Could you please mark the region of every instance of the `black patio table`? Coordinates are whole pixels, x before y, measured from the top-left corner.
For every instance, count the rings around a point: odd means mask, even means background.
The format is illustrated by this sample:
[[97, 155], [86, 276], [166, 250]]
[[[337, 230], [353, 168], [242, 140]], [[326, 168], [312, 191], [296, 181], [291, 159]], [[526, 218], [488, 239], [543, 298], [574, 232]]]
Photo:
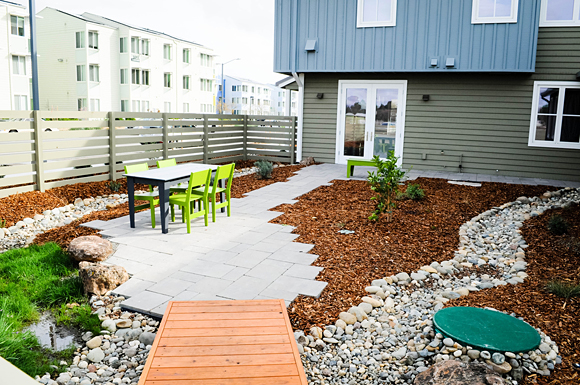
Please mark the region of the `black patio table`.
[[[127, 178], [127, 185], [129, 201], [130, 219], [130, 227], [135, 229], [135, 208], [134, 187], [135, 183], [140, 183], [159, 187], [159, 204], [161, 215], [162, 233], [168, 233], [169, 217], [169, 205], [170, 187], [176, 183], [188, 181], [192, 172], [204, 171], [210, 169], [214, 172], [218, 166], [198, 163], [187, 163], [169, 167], [153, 169], [146, 171], [122, 175]], [[219, 186], [223, 188], [223, 180], [219, 180]], [[221, 194], [221, 202], [225, 198]]]

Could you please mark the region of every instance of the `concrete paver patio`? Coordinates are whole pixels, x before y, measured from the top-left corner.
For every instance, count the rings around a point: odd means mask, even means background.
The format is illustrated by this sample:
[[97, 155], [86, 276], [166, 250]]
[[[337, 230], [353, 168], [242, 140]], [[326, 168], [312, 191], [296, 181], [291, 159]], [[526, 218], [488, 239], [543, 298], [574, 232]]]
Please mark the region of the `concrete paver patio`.
[[[207, 300], [284, 299], [287, 305], [300, 294], [310, 296], [319, 296], [327, 283], [314, 280], [322, 268], [311, 266], [318, 256], [308, 253], [314, 245], [293, 242], [299, 236], [291, 233], [294, 227], [267, 223], [272, 219], [282, 214], [268, 210], [279, 205], [296, 203], [296, 198], [335, 179], [346, 179], [346, 165], [322, 164], [303, 168], [287, 182], [276, 183], [251, 192], [244, 199], [232, 199], [232, 217], [227, 217], [225, 213], [218, 213], [215, 223], [205, 227], [202, 218], [192, 221], [192, 234], [187, 234], [185, 225], [179, 215], [170, 225], [168, 234], [161, 234], [159, 208], [156, 213], [157, 225], [153, 230], [150, 224], [150, 213], [146, 211], [136, 214], [136, 229], [130, 229], [128, 216], [108, 221], [94, 221], [84, 225], [101, 230], [101, 234], [117, 246], [115, 253], [105, 263], [123, 266], [131, 276], [130, 280], [116, 289], [114, 293], [128, 298], [121, 304], [124, 308], [162, 317], [169, 301]], [[411, 171], [409, 178], [414, 179], [420, 176], [468, 181], [495, 181], [507, 183], [552, 185], [578, 187], [580, 183], [504, 177], [473, 174], [459, 174]], [[363, 179], [372, 168], [356, 167], [353, 179]]]

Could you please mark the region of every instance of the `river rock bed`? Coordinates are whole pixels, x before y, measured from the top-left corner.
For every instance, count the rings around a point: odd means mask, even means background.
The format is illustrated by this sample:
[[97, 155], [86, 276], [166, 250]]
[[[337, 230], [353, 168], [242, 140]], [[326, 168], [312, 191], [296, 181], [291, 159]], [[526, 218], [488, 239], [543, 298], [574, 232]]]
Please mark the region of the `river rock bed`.
[[481, 361], [516, 384], [526, 373], [548, 376], [561, 360], [558, 348], [552, 340], [538, 329], [542, 340], [538, 349], [525, 353], [498, 353], [477, 350], [469, 346], [464, 346], [436, 332], [433, 327], [433, 315], [450, 301], [473, 292], [502, 285], [517, 284], [527, 278], [525, 252], [527, 245], [519, 230], [525, 220], [551, 209], [569, 206], [580, 202], [580, 189], [565, 188], [534, 198], [521, 197], [514, 201], [484, 212], [462, 225], [459, 232], [460, 246], [452, 260], [432, 264], [412, 273], [401, 273], [373, 281], [366, 289], [368, 296], [362, 298], [362, 303], [340, 314], [335, 324], [323, 328], [313, 327], [306, 333], [296, 330], [295, 335], [310, 384], [339, 384], [412, 383], [417, 374], [424, 371], [434, 363], [447, 360]]
[[77, 350], [70, 366], [55, 379], [51, 379], [49, 374], [35, 378], [41, 383], [51, 385], [78, 385], [101, 384], [105, 385], [137, 383], [156, 335], [159, 321], [139, 313], [121, 311], [120, 303], [126, 298], [107, 295], [103, 296], [93, 296], [90, 300], [91, 306], [102, 322], [102, 330], [100, 335], [94, 337], [91, 332], [86, 332], [82, 337], [84, 345]]

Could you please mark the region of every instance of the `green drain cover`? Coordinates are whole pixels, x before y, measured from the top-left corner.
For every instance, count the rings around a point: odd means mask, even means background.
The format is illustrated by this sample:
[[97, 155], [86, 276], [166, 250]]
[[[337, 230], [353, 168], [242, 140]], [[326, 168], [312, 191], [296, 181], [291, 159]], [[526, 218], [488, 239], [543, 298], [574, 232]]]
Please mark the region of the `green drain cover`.
[[541, 338], [538, 332], [531, 326], [525, 322], [502, 312], [470, 307], [452, 307], [439, 310], [434, 317], [434, 324], [436, 329], [444, 335], [451, 338], [464, 346], [471, 346], [478, 349], [502, 352], [511, 352], [515, 353], [526, 352], [536, 349], [540, 345]]

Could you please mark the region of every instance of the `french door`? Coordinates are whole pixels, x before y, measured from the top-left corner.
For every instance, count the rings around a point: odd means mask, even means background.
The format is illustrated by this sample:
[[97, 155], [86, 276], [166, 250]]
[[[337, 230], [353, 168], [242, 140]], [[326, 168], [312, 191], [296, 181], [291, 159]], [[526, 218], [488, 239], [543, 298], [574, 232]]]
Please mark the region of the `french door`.
[[375, 154], [385, 159], [390, 151], [394, 151], [396, 156], [402, 159], [406, 92], [407, 81], [339, 81], [339, 86], [336, 163], [346, 164], [348, 159], [354, 158], [363, 159], [371, 159]]

